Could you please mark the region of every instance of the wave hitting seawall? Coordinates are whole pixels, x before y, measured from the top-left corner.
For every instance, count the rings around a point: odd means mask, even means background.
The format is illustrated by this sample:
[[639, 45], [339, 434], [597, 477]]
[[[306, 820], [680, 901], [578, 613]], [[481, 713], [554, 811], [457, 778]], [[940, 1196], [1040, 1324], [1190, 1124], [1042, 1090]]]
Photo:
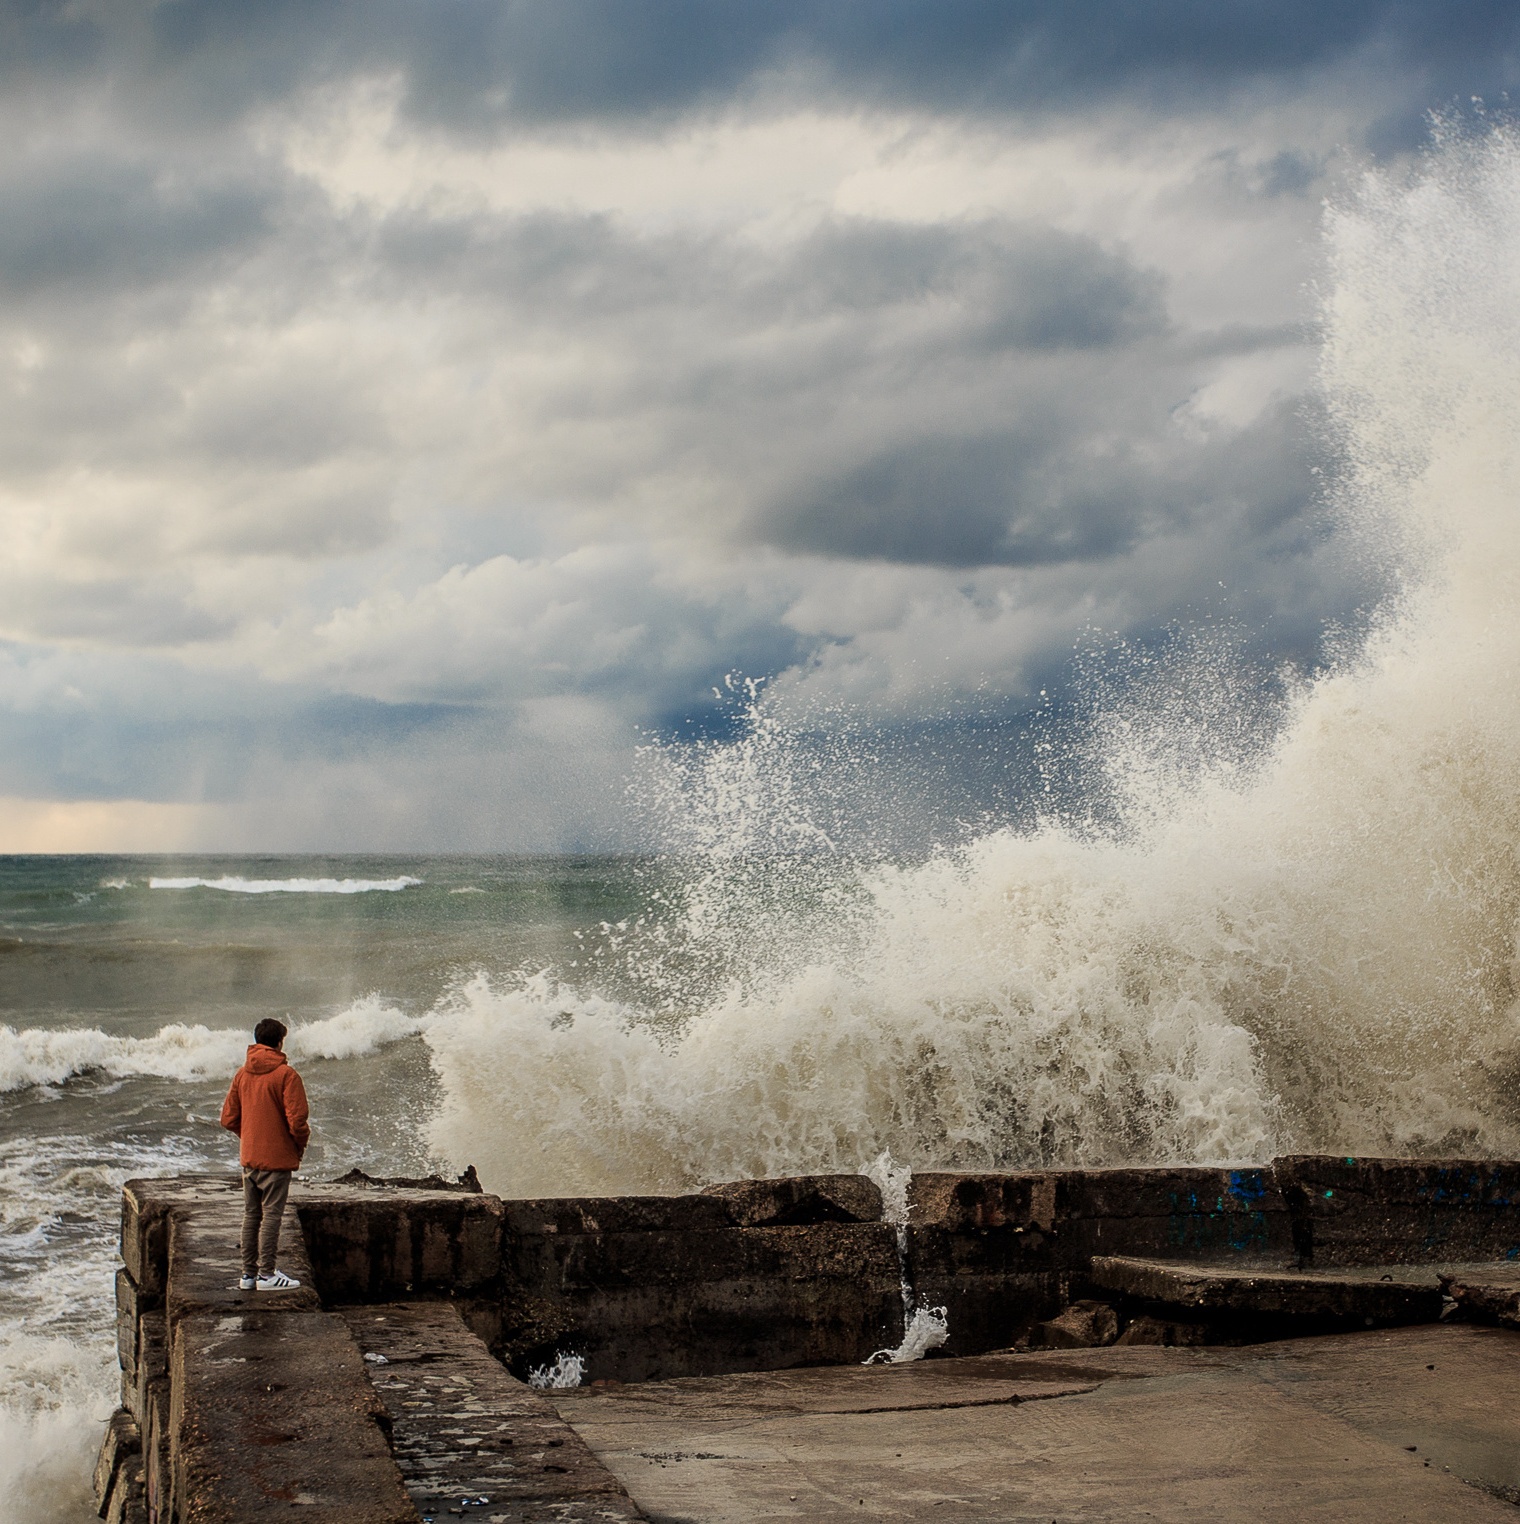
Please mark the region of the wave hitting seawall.
[[[1298, 1149], [1415, 1154], [1517, 1151], [1520, 1018], [1515, 999], [1516, 916], [1520, 911], [1520, 426], [1520, 141], [1506, 130], [1441, 145], [1409, 183], [1374, 176], [1330, 219], [1323, 390], [1345, 454], [1334, 505], [1341, 531], [1401, 565], [1404, 585], [1356, 651], [1295, 691], [1274, 740], [1252, 762], [1182, 775], [1139, 741], [1115, 742], [1106, 771], [1122, 802], [1120, 829], [1096, 839], [1059, 826], [992, 834], [912, 869], [872, 871], [840, 900], [831, 931], [750, 913], [745, 883], [726, 898], [720, 852], [668, 926], [629, 932], [630, 956], [652, 968], [647, 997], [599, 998], [573, 971], [505, 987], [478, 979], [425, 1034], [448, 1097], [433, 1142], [454, 1161], [477, 1161], [490, 1188], [508, 1192], [668, 1190], [711, 1179], [855, 1167], [884, 1150], [919, 1167], [1242, 1160]], [[724, 820], [735, 796], [763, 796], [778, 754], [754, 743], [711, 758], [705, 807]], [[730, 951], [737, 940], [750, 949], [740, 974], [698, 1002], [660, 985], [670, 949]]]

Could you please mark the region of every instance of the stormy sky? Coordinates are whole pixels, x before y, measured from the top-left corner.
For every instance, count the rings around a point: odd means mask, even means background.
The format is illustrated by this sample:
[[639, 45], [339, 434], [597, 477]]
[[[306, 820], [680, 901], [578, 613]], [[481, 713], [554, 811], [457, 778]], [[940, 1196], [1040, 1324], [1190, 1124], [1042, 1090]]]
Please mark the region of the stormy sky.
[[1229, 624], [1265, 663], [1314, 661], [1324, 627], [1354, 622], [1377, 577], [1334, 533], [1321, 486], [1335, 454], [1313, 400], [1319, 218], [1365, 167], [1417, 157], [1435, 112], [1501, 111], [1520, 62], [1520, 10], [1512, 4], [1147, 0], [287, 0], [31, 0], [0, 15], [0, 850], [529, 850], [617, 843], [633, 749], [651, 738], [715, 733], [725, 675], [766, 677], [780, 714], [943, 731], [961, 706], [1013, 718], [1072, 679], [1073, 649], [1149, 642], [1179, 623]]

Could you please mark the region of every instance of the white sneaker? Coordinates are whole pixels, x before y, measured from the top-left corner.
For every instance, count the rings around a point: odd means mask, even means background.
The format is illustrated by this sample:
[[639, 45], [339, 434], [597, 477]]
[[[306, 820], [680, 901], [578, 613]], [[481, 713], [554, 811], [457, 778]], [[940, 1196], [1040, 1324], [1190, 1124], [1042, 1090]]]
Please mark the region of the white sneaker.
[[282, 1290], [298, 1288], [301, 1284], [299, 1280], [290, 1277], [277, 1269], [267, 1275], [260, 1274], [257, 1279], [256, 1289], [260, 1291]]
[[255, 1289], [257, 1277], [253, 1275], [243, 1275], [238, 1282], [238, 1289], [246, 1291]]

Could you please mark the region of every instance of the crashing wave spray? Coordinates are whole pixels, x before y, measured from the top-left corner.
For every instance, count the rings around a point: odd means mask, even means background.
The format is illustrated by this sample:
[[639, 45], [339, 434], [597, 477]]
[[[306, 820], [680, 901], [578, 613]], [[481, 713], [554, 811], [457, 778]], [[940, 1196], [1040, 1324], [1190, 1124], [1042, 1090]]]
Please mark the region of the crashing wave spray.
[[[841, 890], [832, 951], [813, 917], [793, 943], [771, 914], [760, 918], [740, 975], [694, 996], [597, 997], [545, 975], [507, 990], [476, 979], [426, 1035], [447, 1096], [433, 1142], [455, 1161], [477, 1160], [491, 1186], [519, 1192], [653, 1189], [810, 1169], [855, 1169], [885, 1149], [916, 1167], [1256, 1159], [1290, 1148], [1399, 1153], [1512, 1151], [1520, 1146], [1520, 1020], [1515, 991], [1520, 882], [1520, 315], [1520, 140], [1501, 128], [1472, 139], [1448, 135], [1408, 180], [1375, 174], [1330, 218], [1323, 389], [1345, 453], [1335, 504], [1347, 532], [1377, 553], [1397, 552], [1405, 581], [1358, 650], [1290, 693], [1280, 727], [1250, 764], [1176, 770], [1136, 732], [1106, 731], [1119, 828], [1097, 838], [1056, 825], [994, 833], [914, 867], [837, 868]], [[708, 818], [734, 813], [731, 789]], [[763, 744], [744, 763], [764, 770]]]
[[949, 1341], [948, 1313], [945, 1307], [919, 1307], [911, 1278], [908, 1251], [909, 1192], [911, 1183], [911, 1168], [894, 1165], [889, 1153], [884, 1152], [863, 1169], [862, 1173], [875, 1182], [881, 1192], [884, 1221], [894, 1225], [904, 1314], [904, 1336], [898, 1346], [875, 1351], [863, 1364], [913, 1363]]

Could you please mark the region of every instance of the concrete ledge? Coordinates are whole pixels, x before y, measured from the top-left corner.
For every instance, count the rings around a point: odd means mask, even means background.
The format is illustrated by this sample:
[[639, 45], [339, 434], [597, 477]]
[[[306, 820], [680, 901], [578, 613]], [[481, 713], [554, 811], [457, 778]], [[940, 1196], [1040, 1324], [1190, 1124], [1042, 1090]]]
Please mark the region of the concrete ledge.
[[1433, 1275], [1410, 1279], [1381, 1278], [1375, 1273], [1312, 1272], [1230, 1264], [1171, 1263], [1126, 1257], [1096, 1257], [1088, 1276], [1096, 1287], [1151, 1306], [1187, 1313], [1206, 1313], [1261, 1320], [1266, 1325], [1257, 1336], [1284, 1319], [1317, 1326], [1389, 1327], [1438, 1321], [1443, 1303], [1441, 1288]]
[[451, 1189], [389, 1188], [382, 1183], [304, 1186], [291, 1200], [314, 1251], [313, 1272], [328, 1302], [373, 1302], [413, 1293], [439, 1292], [472, 1293], [494, 1287], [501, 1275], [504, 1205], [497, 1197]]

